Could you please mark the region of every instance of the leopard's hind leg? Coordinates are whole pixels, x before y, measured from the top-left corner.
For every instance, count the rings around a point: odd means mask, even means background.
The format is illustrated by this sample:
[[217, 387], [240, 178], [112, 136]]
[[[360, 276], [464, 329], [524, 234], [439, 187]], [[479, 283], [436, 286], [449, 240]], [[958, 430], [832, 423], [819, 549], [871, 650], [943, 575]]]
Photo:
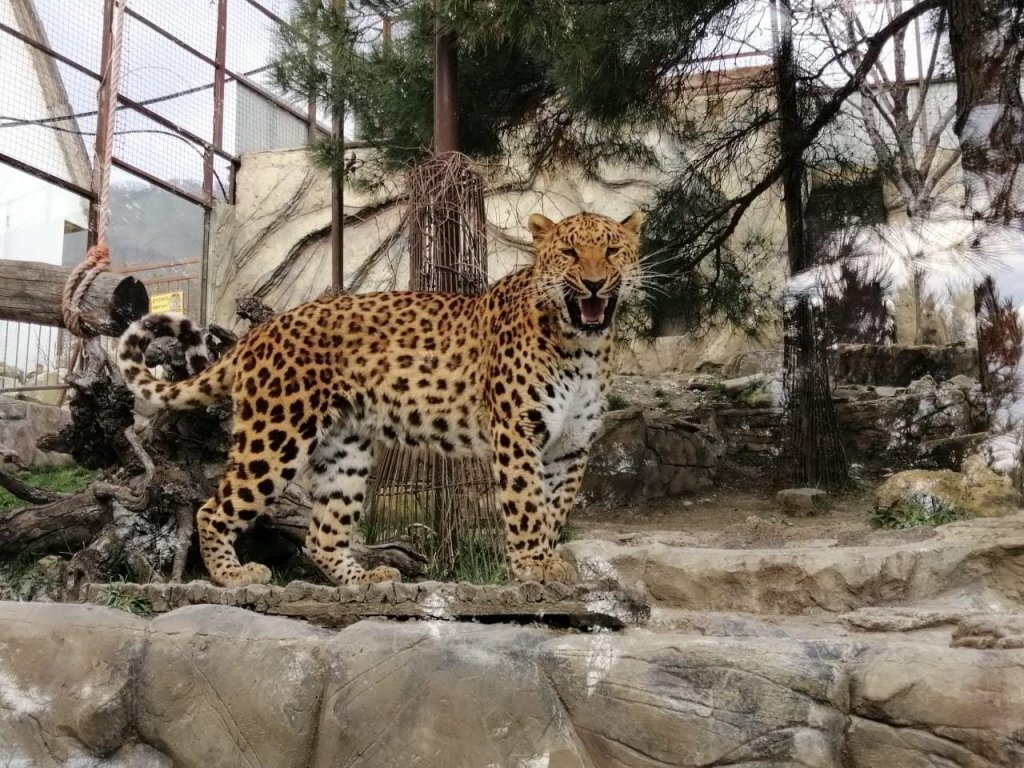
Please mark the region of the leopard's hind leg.
[[310, 556], [322, 571], [336, 583], [344, 585], [388, 581], [402, 581], [397, 569], [382, 566], [366, 571], [352, 556], [351, 547], [354, 530], [366, 501], [369, 474], [372, 466], [371, 440], [358, 433], [342, 429], [333, 429], [323, 438], [313, 454], [311, 465], [311, 492], [314, 508], [306, 543]]
[[217, 495], [205, 503], [197, 512], [197, 525], [202, 558], [212, 580], [221, 586], [236, 586], [269, 582], [272, 573], [266, 566], [254, 562], [243, 564], [239, 562], [234, 545], [238, 535], [252, 526], [255, 521], [280, 494], [286, 485], [304, 465], [313, 441], [285, 421], [277, 422], [259, 418], [247, 419], [236, 414], [235, 432], [230, 451], [228, 464], [220, 480]]

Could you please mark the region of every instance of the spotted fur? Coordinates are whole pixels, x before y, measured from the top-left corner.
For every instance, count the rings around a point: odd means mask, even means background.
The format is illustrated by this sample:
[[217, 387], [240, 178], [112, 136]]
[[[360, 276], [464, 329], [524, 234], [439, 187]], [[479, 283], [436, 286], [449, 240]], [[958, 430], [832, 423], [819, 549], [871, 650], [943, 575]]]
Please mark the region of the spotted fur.
[[217, 492], [197, 514], [202, 556], [213, 581], [228, 586], [268, 581], [270, 570], [258, 563], [239, 564], [233, 543], [303, 469], [311, 468], [314, 509], [306, 546], [317, 564], [339, 584], [400, 580], [394, 568], [362, 569], [352, 557], [349, 544], [365, 502], [373, 440], [431, 447], [448, 455], [473, 454], [491, 456], [507, 528], [507, 544], [512, 574], [522, 580], [573, 582], [575, 570], [555, 553], [559, 535], [580, 486], [590, 446], [600, 425], [609, 371], [612, 327], [617, 303], [638, 284], [637, 242], [641, 216], [637, 213], [620, 223], [596, 214], [579, 214], [555, 223], [537, 214], [528, 221], [535, 245], [534, 265], [499, 280], [485, 295], [473, 296], [402, 292], [338, 296], [301, 305], [254, 329], [226, 355], [185, 382], [158, 381], [145, 369], [145, 349], [153, 338], [174, 335], [183, 342], [192, 369], [204, 368], [208, 355], [196, 327], [183, 315], [153, 314], [133, 324], [119, 342], [118, 360], [125, 382], [141, 398], [168, 408], [197, 408], [230, 393], [234, 406], [233, 443]]

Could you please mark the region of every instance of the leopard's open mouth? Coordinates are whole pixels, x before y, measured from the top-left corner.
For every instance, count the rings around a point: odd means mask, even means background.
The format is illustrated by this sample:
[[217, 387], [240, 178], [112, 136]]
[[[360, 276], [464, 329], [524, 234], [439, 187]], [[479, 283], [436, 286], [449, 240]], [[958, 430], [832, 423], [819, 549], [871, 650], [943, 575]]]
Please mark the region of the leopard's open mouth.
[[571, 323], [578, 329], [587, 332], [597, 333], [609, 329], [617, 303], [617, 295], [613, 294], [607, 297], [601, 297], [596, 295], [582, 296], [578, 294], [577, 289], [567, 285], [565, 291], [565, 300]]

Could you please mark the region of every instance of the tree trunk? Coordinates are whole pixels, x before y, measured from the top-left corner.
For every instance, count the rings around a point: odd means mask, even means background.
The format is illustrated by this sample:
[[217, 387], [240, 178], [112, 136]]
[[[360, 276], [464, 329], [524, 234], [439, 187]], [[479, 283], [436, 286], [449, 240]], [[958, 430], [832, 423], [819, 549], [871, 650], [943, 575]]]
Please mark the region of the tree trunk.
[[[783, 470], [795, 483], [836, 488], [845, 484], [848, 476], [847, 460], [841, 441], [833, 402], [821, 313], [811, 305], [806, 296], [801, 296], [785, 311], [784, 374], [785, 407], [781, 457]], [[803, 132], [793, 47], [792, 18], [789, 0], [780, 0], [780, 33], [776, 55], [779, 113], [779, 136], [783, 156], [801, 157], [795, 148], [799, 147]], [[791, 276], [811, 268], [813, 261], [805, 225], [803, 189], [804, 169], [802, 160], [798, 159], [787, 168], [782, 178], [787, 230], [788, 261]]]
[[1024, 6], [1017, 0], [949, 0], [950, 22], [950, 42], [957, 80], [957, 116], [953, 126], [960, 143], [968, 207], [975, 216], [1004, 223], [1020, 220], [1024, 214], [1024, 182], [1020, 177], [1020, 169], [1024, 161], [1024, 102], [1021, 91], [1022, 66], [1024, 62]]
[[[61, 308], [63, 290], [73, 268], [26, 261], [0, 260], [0, 320], [5, 320], [63, 327]], [[118, 336], [134, 321], [149, 311], [149, 298], [145, 286], [135, 277], [110, 272], [99, 275], [85, 293], [79, 306], [84, 328], [94, 335]]]

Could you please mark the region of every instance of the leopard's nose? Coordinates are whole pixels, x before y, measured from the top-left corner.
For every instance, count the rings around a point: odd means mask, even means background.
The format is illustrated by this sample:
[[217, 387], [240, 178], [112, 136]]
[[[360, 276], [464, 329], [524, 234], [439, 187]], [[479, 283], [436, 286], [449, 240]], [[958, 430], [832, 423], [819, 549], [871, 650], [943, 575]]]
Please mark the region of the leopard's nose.
[[604, 286], [607, 281], [606, 279], [594, 280], [585, 280], [581, 280], [584, 286], [590, 290], [592, 296], [597, 296], [599, 290]]

